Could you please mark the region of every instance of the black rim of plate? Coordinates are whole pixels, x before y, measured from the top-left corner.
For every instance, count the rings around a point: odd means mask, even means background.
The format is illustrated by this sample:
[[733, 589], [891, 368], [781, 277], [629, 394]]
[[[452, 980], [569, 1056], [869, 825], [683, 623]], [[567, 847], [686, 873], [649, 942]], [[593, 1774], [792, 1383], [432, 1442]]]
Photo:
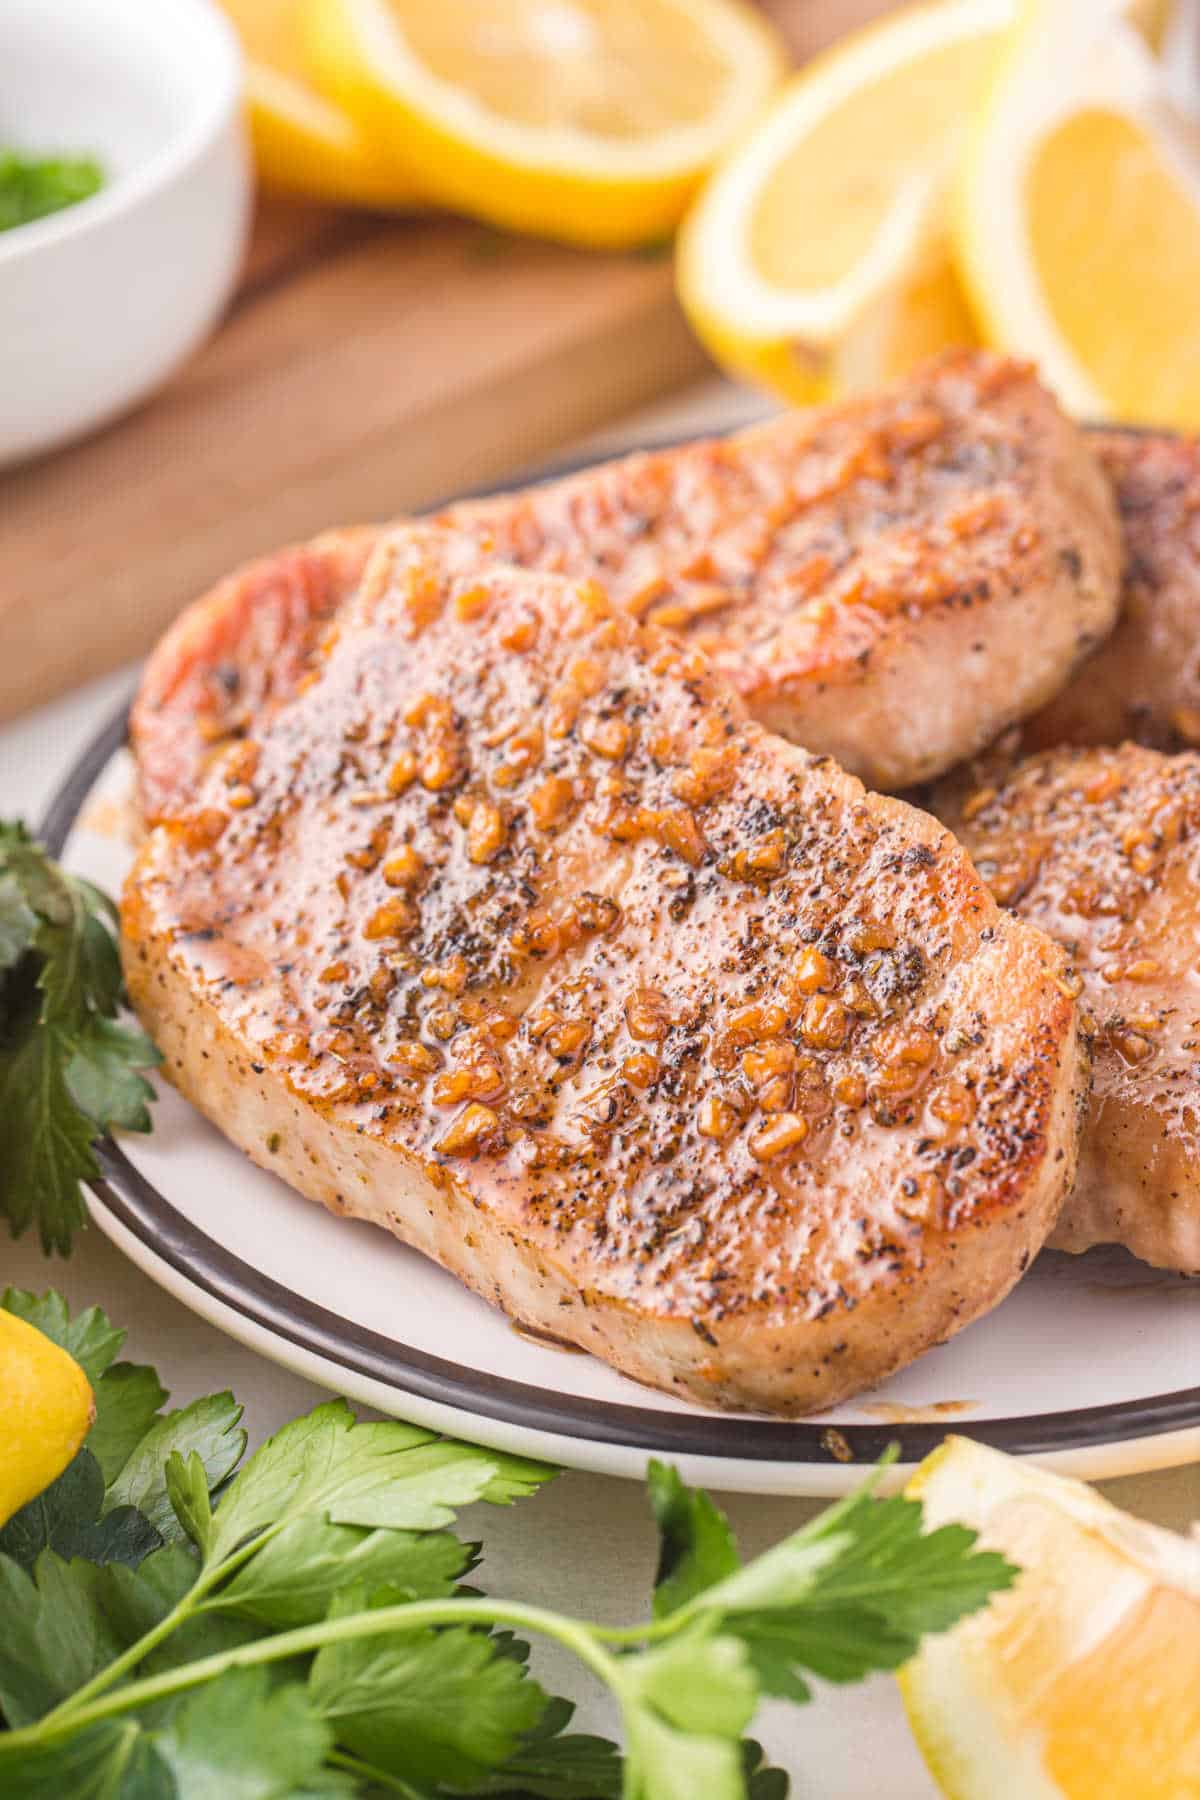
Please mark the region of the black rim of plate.
[[[791, 1421], [661, 1410], [578, 1397], [461, 1366], [357, 1325], [292, 1291], [239, 1258], [189, 1220], [133, 1165], [118, 1144], [108, 1138], [96, 1147], [103, 1178], [91, 1185], [105, 1209], [149, 1251], [191, 1285], [279, 1339], [403, 1394], [523, 1429], [662, 1455], [791, 1464], [870, 1463], [895, 1443], [904, 1462], [917, 1462], [940, 1444], [951, 1422], [872, 1425]], [[1012, 1454], [1035, 1455], [1116, 1444], [1200, 1426], [1200, 1385], [1148, 1398], [1064, 1411], [961, 1422], [973, 1438]], [[60, 856], [92, 789], [127, 737], [127, 707], [123, 703], [81, 753], [49, 803], [39, 833], [52, 855]], [[575, 460], [541, 473], [555, 475], [584, 466]]]

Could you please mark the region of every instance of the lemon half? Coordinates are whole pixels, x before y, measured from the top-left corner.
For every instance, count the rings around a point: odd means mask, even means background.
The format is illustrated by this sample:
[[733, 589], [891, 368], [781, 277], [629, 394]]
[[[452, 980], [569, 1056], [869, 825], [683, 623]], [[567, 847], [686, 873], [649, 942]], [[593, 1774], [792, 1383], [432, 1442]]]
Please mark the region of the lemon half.
[[954, 1520], [977, 1529], [985, 1545], [1003, 1551], [1024, 1571], [1014, 1586], [945, 1635], [929, 1639], [899, 1677], [910, 1722], [931, 1771], [952, 1800], [1200, 1800], [1200, 1545], [1124, 1514], [1084, 1484], [1055, 1476], [962, 1438], [950, 1438], [915, 1474], [907, 1490], [922, 1501], [929, 1529]]
[[596, 246], [631, 247], [672, 230], [705, 170], [758, 110], [781, 77], [785, 57], [775, 30], [744, 0], [302, 0], [303, 43], [317, 82], [378, 141], [393, 143], [405, 169], [432, 198], [499, 226]]
[[1076, 414], [1195, 428], [1200, 418], [1200, 135], [1172, 106], [1162, 67], [1126, 9], [1109, 0], [1034, 0], [1027, 5], [969, 141], [958, 207], [957, 233], [961, 268], [980, 326], [990, 341], [1034, 357], [1061, 400]]

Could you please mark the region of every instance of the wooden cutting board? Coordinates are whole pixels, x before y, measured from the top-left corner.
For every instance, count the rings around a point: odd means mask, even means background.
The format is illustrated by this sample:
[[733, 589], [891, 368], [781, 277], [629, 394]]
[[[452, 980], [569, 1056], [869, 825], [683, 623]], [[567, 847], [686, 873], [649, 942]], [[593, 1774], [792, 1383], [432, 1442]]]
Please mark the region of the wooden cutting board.
[[[669, 256], [596, 256], [500, 236], [470, 222], [434, 217], [392, 220], [273, 202], [260, 207], [240, 288], [219, 331], [164, 391], [122, 421], [78, 444], [0, 478], [0, 719], [141, 654], [182, 606], [242, 559], [334, 524], [390, 517], [520, 469], [623, 412], [694, 379], [708, 367], [674, 300]], [[883, 7], [877, 0], [776, 0], [775, 10], [800, 58]]]

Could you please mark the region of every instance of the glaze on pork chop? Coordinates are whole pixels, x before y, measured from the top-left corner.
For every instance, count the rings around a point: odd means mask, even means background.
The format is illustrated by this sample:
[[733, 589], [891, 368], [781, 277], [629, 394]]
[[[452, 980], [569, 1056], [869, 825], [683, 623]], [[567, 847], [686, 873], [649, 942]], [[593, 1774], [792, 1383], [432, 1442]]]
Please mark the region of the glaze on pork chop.
[[1063, 942], [1074, 960], [1085, 1003], [1095, 1020], [1094, 1082], [1077, 1183], [1051, 1243], [1078, 1252], [1096, 1243], [1117, 1242], [1154, 1265], [1200, 1274], [1200, 849], [1200, 755], [1168, 756], [1128, 743], [1117, 749], [1065, 749], [1028, 758], [1007, 769], [998, 758], [939, 790], [935, 809], [969, 850], [997, 900]]
[[[1021, 363], [960, 351], [880, 395], [819, 412], [793, 413], [734, 436], [626, 458], [543, 486], [451, 508], [440, 520], [477, 537], [485, 556], [600, 581], [619, 606], [703, 649], [761, 722], [886, 789], [935, 776], [1044, 703], [1109, 631], [1116, 617], [1119, 547], [1112, 497], [1083, 438]], [[165, 638], [150, 663], [131, 721], [146, 815], [157, 817], [173, 788], [191, 785], [215, 741], [245, 729], [249, 700], [287, 698], [327, 620], [352, 590], [366, 539], [332, 534], [304, 550], [286, 552], [274, 579], [269, 558], [194, 605]]]
[[615, 613], [596, 585], [479, 564], [471, 539], [412, 527], [384, 540], [302, 693], [224, 755], [197, 795], [147, 837], [123, 897], [124, 959], [132, 1003], [163, 1050], [170, 1079], [255, 1159], [334, 1211], [373, 1219], [431, 1256], [526, 1326], [581, 1344], [637, 1379], [708, 1403], [803, 1414], [873, 1383], [997, 1303], [1042, 1244], [1074, 1175], [1081, 1064], [1061, 950], [996, 907], [959, 846], [930, 818], [761, 730], [696, 651]]
[[1123, 527], [1124, 571], [1121, 617], [1111, 637], [1047, 707], [1028, 722], [1023, 739], [1028, 749], [1054, 748], [1061, 744], [1115, 745], [1129, 739], [1167, 752], [1200, 745], [1200, 443], [1191, 438], [1116, 431], [1089, 434], [1114, 490]]

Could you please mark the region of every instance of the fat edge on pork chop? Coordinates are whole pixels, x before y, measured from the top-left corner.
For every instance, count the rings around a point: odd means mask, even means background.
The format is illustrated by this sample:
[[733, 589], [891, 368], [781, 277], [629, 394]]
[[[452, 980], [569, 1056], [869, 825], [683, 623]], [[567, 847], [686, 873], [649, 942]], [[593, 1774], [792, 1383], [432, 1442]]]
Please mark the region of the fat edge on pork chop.
[[174, 1083], [251, 1156], [336, 1212], [375, 1219], [527, 1326], [580, 1344], [636, 1379], [710, 1404], [801, 1414], [872, 1384], [997, 1303], [1043, 1243], [1073, 1178], [1082, 1075], [1075, 1011], [1057, 946], [997, 908], [957, 843], [932, 819], [761, 730], [694, 650], [618, 615], [595, 585], [499, 568], [481, 574], [473, 541], [430, 529], [404, 529], [384, 541], [297, 697], [254, 735], [230, 746], [191, 801], [151, 831], [126, 885], [122, 917], [128, 989]]
[[[442, 520], [477, 537], [486, 557], [597, 580], [629, 612], [703, 648], [763, 723], [816, 752], [831, 754], [874, 787], [894, 788], [935, 776], [1047, 701], [1106, 635], [1116, 618], [1120, 553], [1113, 499], [1088, 445], [1023, 363], [959, 351], [880, 394], [816, 412], [788, 414], [740, 434], [602, 464], [557, 482], [452, 508]], [[293, 693], [330, 617], [353, 593], [373, 537], [362, 528], [330, 534], [237, 571], [185, 612], [150, 659], [130, 720], [143, 810], [153, 820], [195, 781], [216, 747]]]

